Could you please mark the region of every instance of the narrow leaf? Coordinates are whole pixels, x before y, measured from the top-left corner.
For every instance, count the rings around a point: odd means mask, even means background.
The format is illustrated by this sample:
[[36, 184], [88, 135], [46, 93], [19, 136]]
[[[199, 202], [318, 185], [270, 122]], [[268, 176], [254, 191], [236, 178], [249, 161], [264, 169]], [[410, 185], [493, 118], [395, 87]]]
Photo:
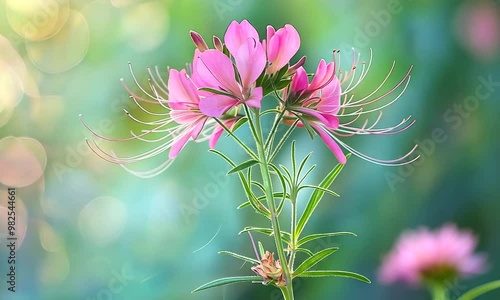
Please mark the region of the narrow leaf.
[[201, 286], [192, 291], [192, 293], [211, 288], [224, 285], [236, 283], [251, 282], [253, 283], [258, 282], [262, 282], [262, 277], [258, 276], [241, 276], [239, 277], [229, 277], [217, 279]]
[[356, 273], [345, 271], [333, 271], [327, 270], [329, 271], [308, 271], [304, 272], [299, 276], [296, 277], [307, 277], [311, 278], [318, 277], [344, 277], [356, 279], [362, 281], [366, 283], [371, 283], [371, 281], [366, 277], [362, 275]]
[[[300, 236], [300, 232], [301, 233], [312, 214], [315, 209], [319, 203], [325, 192], [322, 190], [316, 189], [312, 194], [302, 215], [299, 220], [296, 231], [296, 236]], [[338, 175], [340, 173], [344, 166], [343, 164], [338, 164], [323, 180], [318, 186], [324, 189], [328, 189]]]
[[332, 248], [328, 248], [318, 252], [313, 255], [305, 260], [294, 272], [294, 276], [299, 276], [301, 273], [306, 271], [339, 249], [338, 247], [334, 247]]
[[299, 190], [306, 188], [310, 188], [323, 191], [324, 192], [337, 197], [340, 197], [340, 195], [328, 189], [320, 187], [321, 186], [308, 185], [304, 185], [300, 187]]
[[297, 245], [298, 247], [306, 243], [317, 239], [334, 236], [345, 235], [350, 235], [357, 236], [357, 235], [351, 232], [333, 232], [335, 233], [330, 233], [314, 234], [307, 236], [301, 239], [297, 242]]
[[258, 163], [260, 163], [256, 160], [248, 160], [235, 167], [230, 170], [229, 170], [227, 174], [231, 174], [236, 172], [244, 170]]
[[479, 286], [472, 289], [467, 292], [457, 299], [458, 300], [471, 300], [477, 298], [477, 297], [482, 295], [493, 290], [500, 288], [500, 280], [496, 280]]
[[296, 251], [303, 252], [307, 254], [309, 255], [307, 256], [313, 256], [314, 254], [313, 252], [305, 248], [297, 248]]
[[261, 259], [263, 256], [264, 258], [265, 252], [264, 248], [261, 242], [259, 240], [258, 245], [260, 255]]
[[[273, 229], [269, 228], [251, 227], [246, 227], [241, 231], [238, 233], [240, 234], [251, 231], [253, 232], [257, 232], [270, 236], [272, 236], [274, 233]], [[290, 243], [290, 233], [283, 231], [281, 231], [282, 238], [286, 243]]]
[[243, 117], [241, 118], [233, 125], [232, 130], [233, 133], [240, 127], [246, 123], [247, 121], [248, 123], [248, 119], [247, 117]]
[[229, 255], [238, 259], [240, 259], [251, 263], [257, 265], [259, 264], [259, 261], [255, 259], [248, 257], [235, 253], [228, 251], [221, 251], [217, 252], [220, 254], [224, 254]]

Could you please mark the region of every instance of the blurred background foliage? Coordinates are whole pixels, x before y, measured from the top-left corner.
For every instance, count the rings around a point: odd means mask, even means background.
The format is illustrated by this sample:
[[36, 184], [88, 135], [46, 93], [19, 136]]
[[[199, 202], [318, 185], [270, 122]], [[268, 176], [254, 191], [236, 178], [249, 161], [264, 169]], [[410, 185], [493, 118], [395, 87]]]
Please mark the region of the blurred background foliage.
[[[360, 272], [373, 280], [371, 285], [346, 279], [301, 280], [295, 284], [298, 299], [427, 299], [424, 291], [400, 286], [381, 286], [375, 273], [384, 254], [403, 230], [424, 226], [434, 228], [450, 221], [474, 231], [480, 237], [479, 250], [489, 255], [490, 269], [486, 274], [450, 285], [454, 297], [482, 282], [500, 278], [498, 140], [500, 81], [500, 2], [491, 0], [462, 1], [388, 0], [356, 1], [263, 1], [224, 0], [204, 1], [96, 0], [1, 0], [0, 5], [0, 206], [2, 245], [5, 241], [6, 187], [17, 187], [18, 238], [16, 294], [9, 293], [2, 274], [0, 299], [280, 299], [273, 289], [264, 286], [236, 285], [190, 295], [192, 289], [215, 278], [234, 275], [252, 275], [248, 265], [216, 253], [222, 249], [253, 256], [249, 237], [236, 234], [245, 226], [267, 224], [249, 209], [235, 209], [244, 199], [236, 177], [224, 177], [229, 167], [207, 150], [206, 144], [189, 144], [168, 171], [152, 179], [140, 179], [92, 154], [83, 139], [90, 136], [79, 119], [79, 113], [92, 128], [106, 136], [123, 137], [142, 128], [124, 116], [122, 109], [138, 112], [119, 81], [122, 76], [127, 84], [136, 90], [126, 62], [130, 61], [139, 82], [147, 83], [147, 66], [157, 66], [163, 76], [167, 66], [181, 68], [192, 59], [194, 48], [189, 38], [189, 30], [199, 31], [208, 41], [213, 34], [222, 37], [231, 20], [248, 19], [264, 37], [266, 25], [294, 24], [301, 36], [302, 46], [295, 59], [307, 54], [306, 68], [313, 72], [320, 58], [331, 59], [332, 48], [343, 50], [343, 68], [349, 68], [351, 46], [367, 61], [371, 47], [374, 59], [371, 72], [356, 93], [361, 96], [370, 92], [385, 78], [393, 60], [398, 61], [387, 88], [401, 78], [411, 64], [415, 66], [409, 88], [399, 102], [385, 110], [385, 122], [397, 122], [411, 113], [418, 123], [399, 136], [351, 138], [349, 142], [357, 149], [377, 157], [388, 158], [403, 154], [415, 143], [421, 144], [419, 163], [399, 168], [380, 167], [352, 157], [333, 186], [342, 198], [325, 197], [306, 232], [354, 231], [359, 237], [337, 237], [312, 245], [313, 250], [336, 246], [342, 248], [324, 263], [322, 267]], [[310, 180], [317, 183], [337, 162], [317, 137], [312, 143], [305, 132], [295, 132], [300, 157], [313, 150], [312, 163], [319, 164]], [[147, 151], [147, 143], [99, 143], [122, 154]], [[246, 158], [227, 137], [217, 146], [240, 162]], [[165, 160], [166, 152], [157, 159], [131, 168], [143, 170]], [[0, 274], [7, 273], [6, 247], [1, 246]], [[256, 237], [272, 250], [272, 241], [267, 237]], [[500, 293], [492, 293], [483, 299], [499, 299]], [[489, 95], [475, 99], [478, 88]], [[278, 160], [287, 163], [287, 149]], [[497, 84], [484, 85], [489, 80]]]

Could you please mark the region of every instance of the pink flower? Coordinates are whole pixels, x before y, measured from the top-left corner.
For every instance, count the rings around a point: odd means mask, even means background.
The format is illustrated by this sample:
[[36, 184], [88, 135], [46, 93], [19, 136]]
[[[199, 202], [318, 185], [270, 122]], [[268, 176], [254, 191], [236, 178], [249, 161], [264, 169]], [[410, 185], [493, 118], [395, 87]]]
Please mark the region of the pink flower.
[[267, 39], [262, 43], [266, 49], [268, 62], [270, 63], [266, 70], [266, 74], [272, 74], [278, 72], [283, 67], [288, 64], [290, 60], [297, 52], [300, 47], [300, 37], [296, 29], [291, 25], [288, 24], [276, 31], [272, 26], [267, 26]]
[[292, 79], [288, 97], [286, 99], [286, 109], [300, 119], [299, 126], [303, 126], [304, 121], [308, 123], [316, 132], [334, 154], [340, 163], [345, 164], [346, 158], [341, 149], [332, 137], [327, 134], [326, 130], [334, 130], [338, 128], [339, 124], [339, 120], [336, 114], [340, 108], [340, 101], [341, 89], [339, 80], [335, 75], [335, 67], [333, 62], [328, 64], [322, 59], [310, 84], [307, 74], [303, 66], [298, 68]]
[[[94, 131], [84, 124], [96, 137], [108, 141], [123, 141], [138, 140], [158, 145], [138, 155], [128, 156], [118, 156], [113, 152], [109, 153], [101, 148], [95, 141], [89, 145], [94, 152], [102, 158], [109, 161], [120, 165], [129, 172], [140, 177], [147, 178], [155, 176], [167, 169], [179, 153], [190, 140], [199, 142], [208, 140], [209, 147], [213, 149], [225, 129], [211, 117], [203, 113], [200, 109], [200, 102], [207, 93], [200, 91], [191, 77], [183, 70], [170, 69], [167, 84], [160, 76], [157, 68], [155, 74], [149, 70], [151, 92], [141, 87], [133, 74], [134, 81], [141, 92], [147, 96], [143, 97], [136, 94], [124, 84], [125, 89], [130, 93], [131, 97], [141, 111], [148, 115], [148, 120], [141, 120], [125, 110], [128, 117], [142, 126], [141, 133], [137, 134], [132, 131], [130, 137], [114, 139], [105, 137]], [[162, 154], [167, 151], [169, 152], [168, 157], [163, 163], [148, 171], [137, 171], [129, 169], [126, 164], [143, 161]], [[241, 116], [235, 115], [229, 115], [220, 120], [227, 128], [232, 129], [234, 125]], [[227, 96], [221, 96], [221, 99], [226, 100]], [[151, 108], [156, 104], [158, 109]], [[148, 104], [145, 107], [142, 103]]]
[[260, 102], [263, 96], [262, 87], [256, 87], [255, 83], [257, 79], [262, 73], [266, 65], [266, 59], [265, 52], [259, 41], [258, 32], [245, 20], [240, 24], [235, 21], [232, 22], [225, 35], [225, 44], [235, 61], [235, 67], [230, 58], [218, 50], [208, 50], [201, 52], [195, 52], [195, 59], [193, 63], [193, 76], [200, 88], [206, 88], [216, 90], [211, 95], [207, 95], [200, 101], [200, 108], [203, 113], [209, 116], [216, 117], [220, 117], [228, 110], [236, 105], [244, 103], [249, 106], [260, 108]]
[[[353, 52], [353, 58], [351, 69], [347, 71], [339, 71], [334, 62], [327, 63], [321, 60], [311, 81], [303, 67], [298, 67], [289, 86], [283, 90], [283, 99], [282, 104], [287, 112], [284, 123], [292, 124], [296, 121], [297, 126], [306, 128], [310, 131], [316, 132], [335, 156], [340, 163], [344, 164], [347, 160], [341, 148], [343, 148], [368, 161], [382, 165], [400, 165], [410, 163], [416, 160], [418, 156], [410, 160], [405, 160], [415, 151], [416, 146], [406, 154], [396, 159], [390, 160], [384, 160], [373, 158], [354, 149], [341, 140], [340, 137], [347, 137], [355, 135], [388, 135], [402, 132], [411, 126], [415, 122], [409, 122], [410, 118], [403, 119], [399, 124], [385, 128], [375, 128], [382, 116], [382, 109], [396, 101], [403, 93], [409, 81], [411, 68], [401, 81], [388, 91], [377, 97], [371, 97], [380, 90], [392, 72], [392, 68], [387, 76], [375, 90], [367, 96], [354, 101], [354, 96], [347, 96], [365, 79], [371, 64], [371, 57], [367, 67], [364, 62], [360, 74], [356, 77], [356, 72], [358, 61]], [[353, 124], [364, 115], [378, 111], [379, 115], [370, 126], [367, 118], [359, 128]], [[394, 99], [380, 105], [376, 106], [380, 101], [389, 96], [405, 83], [404, 88]], [[333, 54], [338, 62], [338, 51]], [[345, 89], [341, 85], [346, 85]]]
[[379, 271], [380, 280], [385, 283], [391, 283], [399, 281], [414, 285], [422, 284], [425, 281], [437, 281], [442, 283], [447, 280], [453, 280], [458, 277], [464, 277], [482, 273], [485, 268], [485, 256], [473, 254], [477, 243], [477, 239], [471, 232], [458, 230], [454, 224], [448, 224], [433, 232], [429, 231], [426, 227], [418, 230], [403, 233], [390, 253], [385, 257], [382, 265]]
[[[211, 118], [202, 113], [199, 106], [200, 102], [200, 97], [196, 87], [187, 75], [185, 70], [178, 71], [171, 68], [168, 82], [169, 98], [167, 101], [171, 109], [170, 115], [173, 120], [179, 124], [184, 124], [185, 126], [178, 134], [175, 138], [169, 153], [170, 158], [175, 158], [185, 145], [191, 139], [196, 140], [202, 131], [206, 122]], [[209, 140], [209, 145], [212, 150], [214, 148], [224, 129], [217, 123]], [[237, 119], [234, 118], [225, 120], [226, 126], [231, 127]], [[220, 96], [221, 99], [229, 97]]]

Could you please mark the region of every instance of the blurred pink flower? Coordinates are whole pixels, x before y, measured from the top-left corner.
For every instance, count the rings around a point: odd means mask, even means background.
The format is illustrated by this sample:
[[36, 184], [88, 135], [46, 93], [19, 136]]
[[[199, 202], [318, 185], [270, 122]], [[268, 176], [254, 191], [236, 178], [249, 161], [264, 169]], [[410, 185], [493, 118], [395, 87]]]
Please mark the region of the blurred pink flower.
[[403, 233], [392, 250], [384, 259], [381, 267], [379, 271], [379, 277], [381, 281], [387, 284], [399, 281], [414, 285], [422, 284], [426, 281], [443, 282], [447, 280], [453, 280], [458, 277], [465, 277], [482, 273], [485, 268], [485, 257], [482, 255], [473, 254], [477, 243], [477, 239], [471, 232], [458, 230], [456, 226], [452, 224], [448, 224], [433, 232], [429, 231], [426, 227], [418, 230]]
[[499, 16], [500, 10], [498, 4], [488, 1], [475, 1], [473, 2], [465, 2], [459, 12], [456, 20], [457, 28], [457, 33], [463, 44], [467, 50], [480, 59], [490, 59], [498, 55], [500, 47], [500, 20]]

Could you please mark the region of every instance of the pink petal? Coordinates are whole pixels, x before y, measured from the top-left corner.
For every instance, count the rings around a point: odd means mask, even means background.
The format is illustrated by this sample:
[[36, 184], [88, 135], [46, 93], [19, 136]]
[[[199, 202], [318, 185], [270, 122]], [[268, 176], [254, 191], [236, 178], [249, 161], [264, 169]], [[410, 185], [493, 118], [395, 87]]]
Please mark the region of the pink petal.
[[332, 80], [333, 80], [333, 76], [335, 75], [335, 68], [334, 63], [330, 63], [327, 65], [325, 61], [321, 60], [317, 68], [316, 72], [312, 81], [308, 89], [310, 91], [315, 91], [323, 87]]
[[268, 25], [266, 29], [266, 35], [267, 33], [266, 40], [268, 41], [274, 36], [275, 32], [275, 30], [273, 26], [269, 25]]
[[224, 131], [224, 128], [217, 124], [214, 128], [213, 132], [209, 140], [209, 145], [210, 149], [214, 149], [216, 145], [216, 144]]
[[299, 67], [294, 75], [293, 75], [291, 83], [291, 90], [296, 93], [300, 93], [301, 92], [307, 88], [309, 83], [307, 74], [304, 68], [303, 67]]
[[[216, 145], [217, 142], [224, 131], [224, 128], [218, 124], [214, 127], [214, 128], [213, 132], [209, 140], [209, 145], [210, 149], [214, 149]], [[224, 122], [224, 124], [227, 128], [231, 129], [236, 122], [239, 118], [234, 118]]]
[[248, 106], [253, 107], [260, 108], [261, 106], [261, 101], [263, 97], [263, 91], [262, 87], [257, 87], [253, 89], [250, 96], [245, 102]]
[[339, 111], [340, 107], [341, 89], [340, 83], [339, 79], [335, 76], [331, 82], [321, 90], [321, 96], [320, 101], [316, 107], [318, 110], [326, 113], [335, 114]]
[[325, 131], [325, 130], [318, 125], [313, 123], [309, 124], [314, 128], [320, 137], [325, 143], [327, 146], [333, 153], [339, 162], [339, 163], [344, 164], [346, 163], [346, 158], [341, 149], [332, 137], [329, 136]]
[[271, 63], [271, 66], [268, 68], [267, 73], [270, 74], [274, 73], [278, 71], [284, 66], [289, 63], [290, 59], [295, 55], [300, 47], [300, 37], [298, 33], [294, 27], [288, 24], [284, 28], [280, 28], [271, 38], [268, 38], [268, 59]]
[[338, 118], [335, 116], [327, 114], [324, 114], [312, 109], [302, 107], [295, 110], [314, 117], [317, 119], [330, 129], [334, 129], [338, 128], [339, 122]]
[[201, 118], [193, 124], [193, 126], [191, 130], [191, 137], [194, 139], [195, 141], [201, 132], [207, 120], [207, 118]]
[[243, 43], [234, 56], [237, 68], [240, 75], [241, 80], [244, 91], [248, 90], [255, 82], [260, 75], [263, 71], [266, 65], [266, 59], [265, 52], [261, 44], [257, 40], [249, 39]]
[[185, 132], [183, 135], [178, 138], [178, 139], [172, 146], [169, 153], [169, 158], [171, 159], [176, 157], [186, 144], [189, 140], [191, 136], [191, 133], [189, 132]]
[[225, 44], [231, 54], [234, 56], [239, 49], [241, 45], [249, 39], [251, 39], [255, 41], [259, 41], [259, 36], [256, 30], [247, 20], [243, 20], [240, 25], [237, 21], [233, 21], [229, 26], [225, 34], [224, 38]]
[[241, 90], [236, 80], [233, 65], [230, 59], [220, 51], [216, 50], [207, 50], [199, 54], [199, 61], [197, 61], [196, 66], [197, 75], [205, 85], [200, 87], [207, 87], [219, 90], [222, 89], [237, 96], [241, 94]]
[[168, 82], [169, 98], [168, 102], [172, 109], [185, 109], [187, 105], [191, 104], [198, 105], [199, 97], [197, 93], [197, 89], [187, 76], [185, 70], [179, 71], [174, 69], [170, 69]]
[[213, 94], [210, 96], [205, 97], [200, 100], [199, 108], [204, 115], [217, 118], [220, 117], [228, 110], [239, 103], [239, 101], [233, 98], [221, 95]]

